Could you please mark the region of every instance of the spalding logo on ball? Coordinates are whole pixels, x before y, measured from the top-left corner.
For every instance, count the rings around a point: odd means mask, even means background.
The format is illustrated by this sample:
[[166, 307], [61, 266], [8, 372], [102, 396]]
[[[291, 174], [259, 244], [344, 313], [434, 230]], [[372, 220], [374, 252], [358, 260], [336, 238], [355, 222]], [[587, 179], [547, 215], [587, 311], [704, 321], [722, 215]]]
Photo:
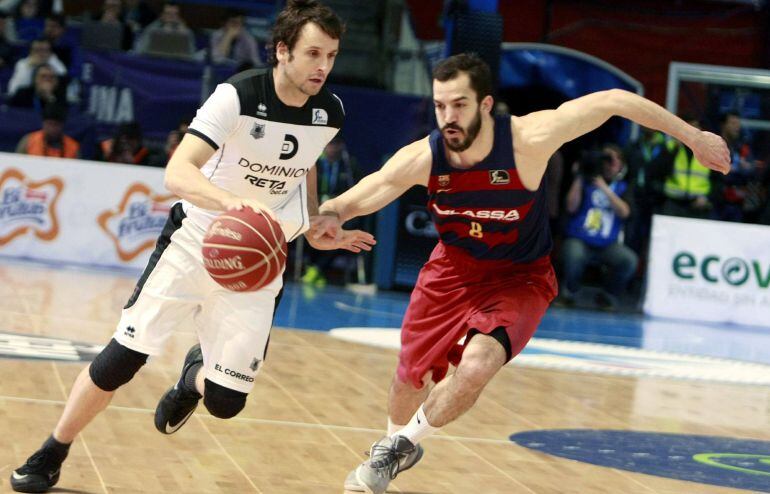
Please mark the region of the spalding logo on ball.
[[252, 291], [260, 289], [274, 280], [284, 270], [287, 254], [287, 244], [282, 230], [277, 222], [268, 216], [247, 207], [236, 211], [228, 211], [215, 218], [204, 237], [202, 251], [205, 268], [213, 279], [224, 288], [235, 291]]

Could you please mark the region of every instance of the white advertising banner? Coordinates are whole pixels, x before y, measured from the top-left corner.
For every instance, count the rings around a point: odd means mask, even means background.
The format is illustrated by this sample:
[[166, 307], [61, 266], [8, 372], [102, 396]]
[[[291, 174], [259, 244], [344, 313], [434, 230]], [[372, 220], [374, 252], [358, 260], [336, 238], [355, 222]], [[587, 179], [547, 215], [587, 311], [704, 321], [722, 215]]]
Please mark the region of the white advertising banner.
[[683, 319], [756, 325], [770, 327], [770, 227], [764, 226], [663, 216], [655, 215], [653, 221], [644, 309], [648, 315]]
[[34, 157], [0, 152], [0, 256], [100, 267], [143, 268], [166, 221], [169, 209], [176, 199], [163, 188], [163, 170], [133, 165], [120, 165], [89, 161]]

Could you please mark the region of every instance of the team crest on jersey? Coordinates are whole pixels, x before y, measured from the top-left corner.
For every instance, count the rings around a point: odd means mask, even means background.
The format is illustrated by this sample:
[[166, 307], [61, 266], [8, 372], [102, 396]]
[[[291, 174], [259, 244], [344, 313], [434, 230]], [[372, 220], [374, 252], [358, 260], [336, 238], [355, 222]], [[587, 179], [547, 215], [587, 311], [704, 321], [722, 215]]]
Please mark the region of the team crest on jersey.
[[32, 232], [39, 240], [50, 241], [58, 235], [59, 229], [55, 208], [63, 187], [63, 182], [59, 177], [54, 177], [41, 181], [29, 181], [23, 173], [15, 169], [8, 169], [0, 178], [0, 247], [17, 237]]
[[265, 124], [255, 123], [253, 128], [250, 133], [253, 138], [256, 139], [260, 139], [264, 137], [265, 135]]
[[258, 116], [267, 116], [267, 111], [266, 113], [267, 108], [265, 104], [263, 103], [259, 103], [256, 114]]
[[438, 185], [441, 187], [445, 187], [449, 185], [450, 181], [450, 175], [439, 175], [438, 178]]
[[156, 195], [147, 185], [140, 183], [135, 183], [128, 188], [116, 209], [102, 212], [98, 217], [98, 222], [103, 231], [110, 237], [114, 244], [119, 258], [126, 262], [131, 261], [144, 251], [153, 247], [166, 222], [171, 205], [177, 198], [172, 195]]
[[490, 184], [497, 185], [505, 185], [510, 183], [510, 176], [508, 170], [490, 170], [489, 173], [490, 180]]
[[328, 115], [326, 111], [327, 110], [314, 108], [312, 111], [313, 115], [312, 122], [313, 125], [327, 125], [328, 121]]

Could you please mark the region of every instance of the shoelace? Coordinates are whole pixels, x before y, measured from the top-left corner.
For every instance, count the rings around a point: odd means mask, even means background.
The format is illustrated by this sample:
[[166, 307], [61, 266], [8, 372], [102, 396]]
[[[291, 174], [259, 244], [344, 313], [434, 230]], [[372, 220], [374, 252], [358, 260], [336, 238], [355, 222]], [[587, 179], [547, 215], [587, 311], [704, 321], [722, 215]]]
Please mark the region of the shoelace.
[[400, 452], [396, 450], [395, 442], [390, 445], [392, 446], [373, 445], [370, 464], [379, 476], [384, 477], [388, 476], [392, 480], [395, 478], [399, 471], [400, 460], [405, 459], [411, 452]]
[[50, 456], [51, 452], [45, 449], [41, 449], [33, 454], [27, 461], [20, 470], [20, 473], [33, 472], [43, 466], [47, 463]]

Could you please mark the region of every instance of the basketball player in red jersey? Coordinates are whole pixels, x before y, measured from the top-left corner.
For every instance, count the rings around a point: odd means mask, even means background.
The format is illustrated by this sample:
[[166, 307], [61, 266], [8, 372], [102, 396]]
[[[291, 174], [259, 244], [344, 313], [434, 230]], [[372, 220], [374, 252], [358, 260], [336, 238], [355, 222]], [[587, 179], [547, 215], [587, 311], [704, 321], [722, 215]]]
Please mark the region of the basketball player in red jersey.
[[[424, 453], [418, 443], [470, 409], [492, 377], [528, 343], [558, 288], [549, 257], [551, 242], [543, 178], [549, 157], [563, 144], [593, 130], [616, 114], [670, 135], [688, 145], [702, 164], [725, 174], [729, 169], [729, 155], [725, 142], [716, 135], [696, 129], [649, 100], [622, 90], [601, 91], [565, 103], [557, 109], [537, 112], [522, 117], [492, 116], [493, 101], [489, 67], [474, 55], [460, 54], [442, 61], [433, 72], [433, 95], [439, 128], [425, 138], [400, 149], [378, 172], [372, 173], [347, 192], [321, 205], [321, 215], [311, 228], [317, 237], [336, 236], [342, 222], [377, 211], [416, 184], [428, 187], [428, 207], [441, 239], [421, 271], [403, 321], [398, 368], [390, 389], [388, 435], [372, 445], [369, 459], [352, 471], [344, 483], [347, 490], [381, 494], [398, 473], [414, 465]], [[456, 366], [456, 371], [446, 378], [449, 362]], [[432, 389], [425, 385], [428, 378], [437, 383]]]

